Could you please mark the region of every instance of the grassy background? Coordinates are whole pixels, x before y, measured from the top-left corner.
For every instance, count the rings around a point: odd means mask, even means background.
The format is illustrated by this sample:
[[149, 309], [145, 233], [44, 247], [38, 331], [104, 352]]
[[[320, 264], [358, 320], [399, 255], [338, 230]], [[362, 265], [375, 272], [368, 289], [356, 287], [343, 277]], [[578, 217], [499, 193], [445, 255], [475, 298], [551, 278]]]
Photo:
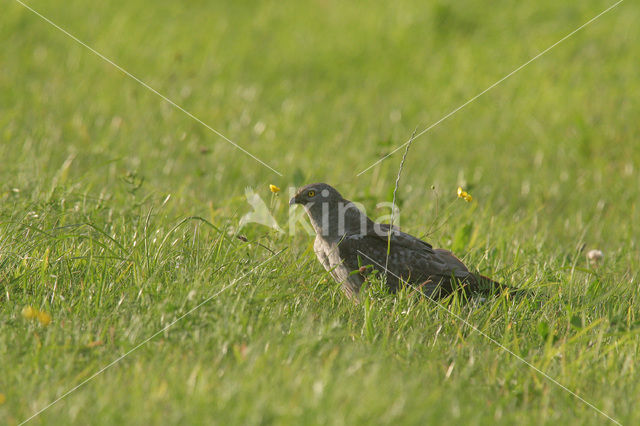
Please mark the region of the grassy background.
[[[33, 420], [33, 424], [198, 423], [380, 423], [537, 424], [541, 423], [600, 424], [608, 420], [431, 302], [370, 290], [358, 306], [345, 299], [314, 258], [311, 238], [303, 232], [282, 235], [255, 224], [240, 232], [282, 254], [274, 257], [265, 248], [236, 239], [239, 217], [251, 210], [243, 196], [249, 185], [269, 202], [281, 226], [287, 221], [286, 193], [269, 201], [268, 183], [285, 187], [324, 180], [373, 211], [377, 201], [390, 201], [399, 154], [357, 178], [354, 174], [409, 137], [415, 127], [425, 128], [613, 3], [603, 0], [518, 2], [445, 1], [357, 2], [118, 1], [93, 3], [32, 0], [30, 5], [280, 171], [280, 178], [11, 0], [3, 0], [0, 27], [0, 423], [17, 424], [231, 283], [229, 288]], [[637, 358], [640, 350], [638, 220], [640, 81], [637, 76], [640, 6], [625, 2], [416, 141], [407, 160], [399, 193], [402, 227], [442, 247], [453, 248], [468, 263], [506, 283], [530, 287], [532, 296], [518, 300], [496, 299], [482, 305], [451, 303], [446, 307], [626, 425], [640, 422]], [[53, 321], [45, 327], [20, 315], [27, 304], [51, 314]], [[585, 250], [601, 248], [606, 256], [599, 269], [587, 266]], [[454, 198], [457, 185], [467, 187], [475, 199], [470, 205]]]

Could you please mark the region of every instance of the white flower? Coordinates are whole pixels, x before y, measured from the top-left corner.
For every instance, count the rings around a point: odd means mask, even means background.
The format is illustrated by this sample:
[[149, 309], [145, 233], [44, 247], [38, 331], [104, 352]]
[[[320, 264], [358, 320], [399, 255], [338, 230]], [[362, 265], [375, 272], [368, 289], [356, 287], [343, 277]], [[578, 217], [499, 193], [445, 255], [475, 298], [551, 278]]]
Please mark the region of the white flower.
[[587, 258], [589, 262], [593, 265], [597, 264], [604, 256], [602, 250], [592, 249], [587, 254]]

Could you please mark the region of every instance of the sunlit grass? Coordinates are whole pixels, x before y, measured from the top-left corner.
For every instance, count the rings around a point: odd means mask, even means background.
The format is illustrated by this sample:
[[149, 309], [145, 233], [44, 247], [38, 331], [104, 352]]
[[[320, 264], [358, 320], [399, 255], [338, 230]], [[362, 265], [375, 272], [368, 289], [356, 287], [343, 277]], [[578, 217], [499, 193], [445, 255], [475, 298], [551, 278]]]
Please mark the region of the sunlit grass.
[[[389, 296], [377, 282], [367, 288], [358, 306], [349, 301], [315, 260], [311, 239], [301, 228], [294, 236], [254, 224], [239, 230], [239, 219], [251, 209], [244, 196], [247, 186], [263, 198], [282, 230], [288, 230], [287, 187], [324, 180], [377, 216], [376, 202], [391, 201], [400, 157], [394, 156], [358, 178], [355, 174], [473, 96], [610, 5], [606, 1], [517, 3], [455, 2], [225, 2], [96, 2], [33, 0], [29, 4], [284, 174], [277, 176], [23, 8], [7, 1], [0, 17], [0, 421], [16, 425], [203, 302], [207, 302], [33, 420], [34, 424], [384, 423], [531, 424], [548, 423], [603, 424], [607, 419], [456, 318], [461, 318], [625, 425], [639, 422], [637, 361], [640, 325], [638, 192], [640, 91], [637, 69], [640, 7], [628, 1], [412, 143], [397, 195], [401, 228], [451, 250], [481, 272], [509, 285], [527, 288], [527, 297], [435, 303], [415, 296], [409, 288]], [[596, 262], [586, 256], [591, 249], [604, 253]]]

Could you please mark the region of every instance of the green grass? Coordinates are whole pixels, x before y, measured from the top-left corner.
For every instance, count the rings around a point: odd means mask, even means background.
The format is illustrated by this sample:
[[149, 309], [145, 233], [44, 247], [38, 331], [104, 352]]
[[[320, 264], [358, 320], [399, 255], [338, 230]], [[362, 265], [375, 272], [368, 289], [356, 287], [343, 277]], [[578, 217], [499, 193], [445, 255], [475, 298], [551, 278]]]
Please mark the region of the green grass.
[[[269, 183], [285, 188], [319, 180], [334, 184], [346, 197], [362, 202], [375, 217], [375, 203], [391, 199], [400, 156], [396, 155], [362, 176], [354, 176], [391, 149], [475, 95], [612, 4], [608, 1], [558, 2], [405, 1], [399, 2], [204, 2], [130, 2], [30, 1], [30, 5], [278, 170], [280, 177], [239, 151], [12, 0], [3, 0], [0, 32], [0, 423], [16, 425], [224, 288], [228, 288], [32, 420], [32, 424], [296, 424], [305, 423], [604, 424], [607, 419], [432, 302], [370, 289], [358, 306], [346, 299], [314, 258], [311, 238], [303, 232], [281, 234], [255, 224], [238, 231], [239, 218], [250, 210], [243, 192], [250, 185], [270, 203]], [[495, 298], [483, 304], [452, 302], [444, 306], [625, 425], [640, 423], [638, 360], [640, 350], [639, 223], [640, 107], [638, 70], [640, 6], [628, 0], [414, 142], [399, 186], [400, 226], [440, 247], [452, 248], [469, 264], [509, 285], [528, 287], [530, 296], [516, 299]], [[45, 327], [20, 315], [26, 305], [52, 314], [52, 323]], [[275, 217], [285, 227], [288, 210], [285, 190], [271, 204]], [[585, 251], [600, 248], [606, 255], [599, 268], [588, 267]], [[454, 198], [458, 184], [475, 196], [472, 204]], [[279, 253], [275, 258], [266, 248], [235, 238], [239, 232]]]

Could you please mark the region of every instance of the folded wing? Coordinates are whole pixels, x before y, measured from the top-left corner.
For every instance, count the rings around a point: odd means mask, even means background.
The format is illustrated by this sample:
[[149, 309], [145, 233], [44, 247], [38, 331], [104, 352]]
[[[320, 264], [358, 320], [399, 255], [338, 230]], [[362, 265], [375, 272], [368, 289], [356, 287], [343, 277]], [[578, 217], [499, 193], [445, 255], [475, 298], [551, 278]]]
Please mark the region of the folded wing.
[[347, 235], [339, 244], [340, 256], [349, 270], [356, 270], [363, 266], [368, 266], [367, 270], [376, 270], [383, 275], [386, 265], [388, 270], [387, 279], [387, 284], [393, 292], [398, 289], [401, 279], [413, 286], [421, 286], [422, 291], [430, 297], [435, 291], [440, 291], [446, 294], [452, 291], [457, 281], [467, 285], [475, 285], [475, 279], [463, 263], [450, 252], [443, 249], [433, 249], [431, 245], [415, 237], [393, 229], [391, 236], [391, 246], [387, 262], [387, 237], [375, 233], [364, 235]]

